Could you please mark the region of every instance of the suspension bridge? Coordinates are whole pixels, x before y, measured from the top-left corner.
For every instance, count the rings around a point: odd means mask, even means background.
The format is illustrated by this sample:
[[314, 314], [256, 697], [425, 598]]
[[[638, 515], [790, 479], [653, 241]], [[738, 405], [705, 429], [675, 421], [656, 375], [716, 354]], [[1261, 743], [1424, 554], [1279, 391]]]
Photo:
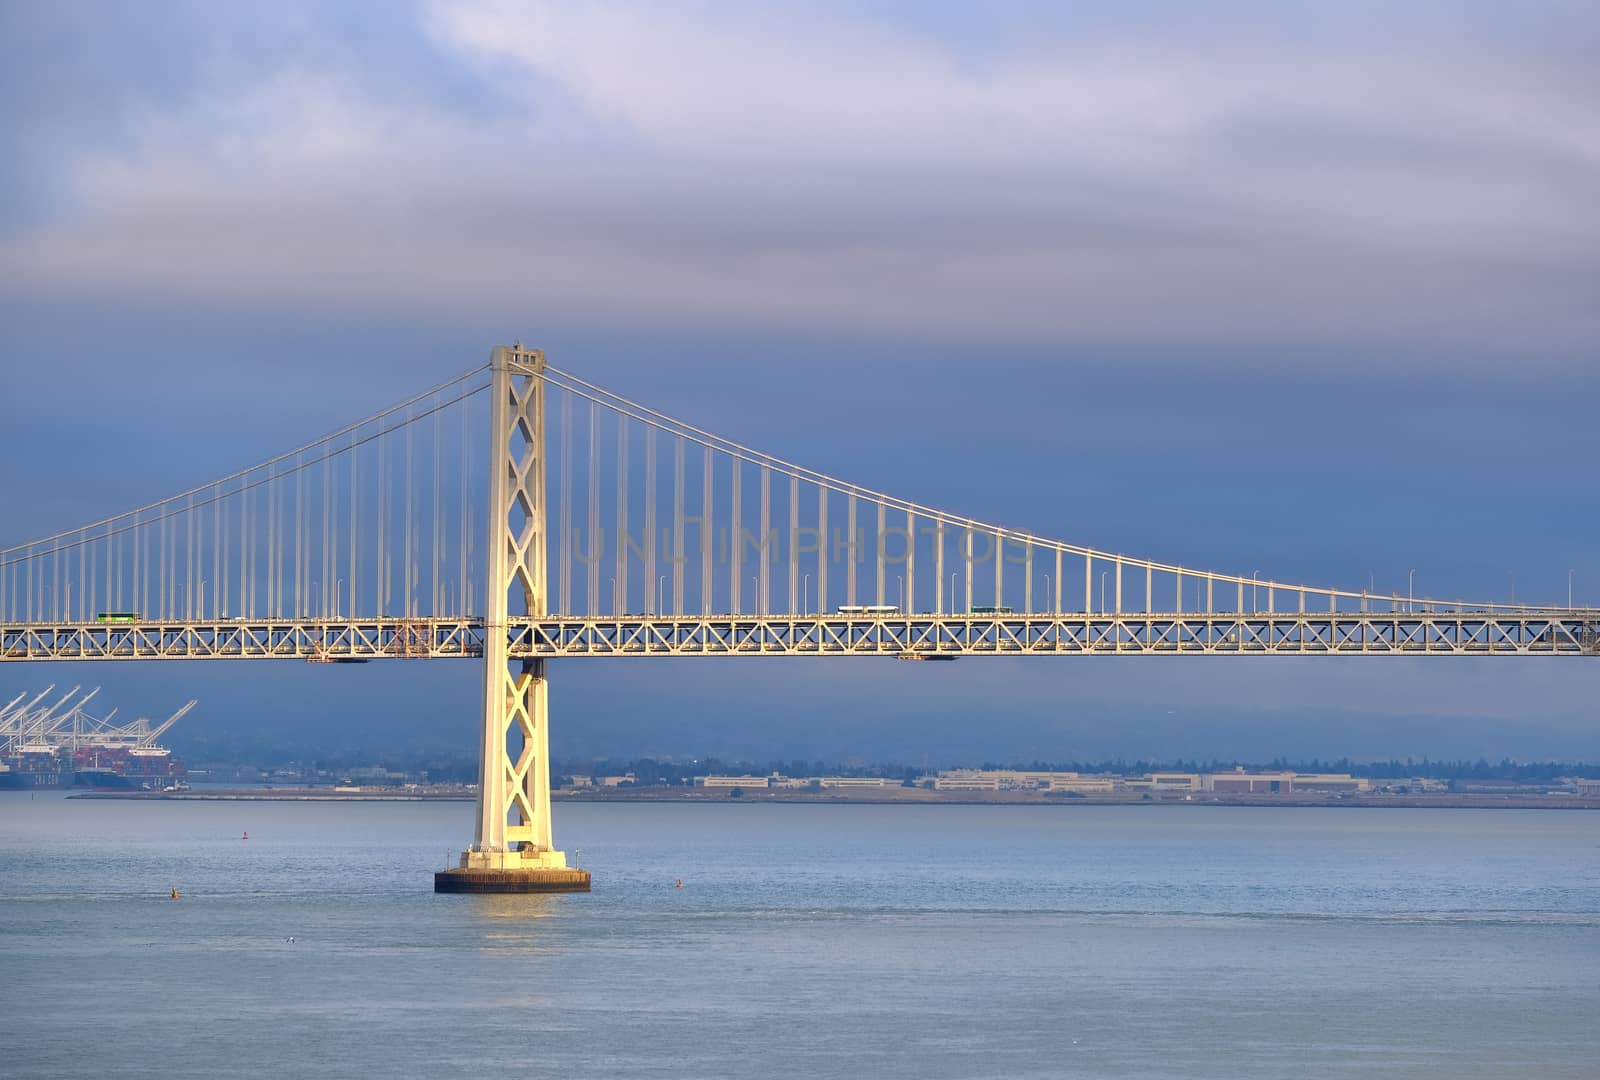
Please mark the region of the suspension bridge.
[[396, 658], [480, 658], [485, 665], [484, 722], [476, 837], [457, 869], [436, 876], [440, 890], [519, 891], [588, 888], [588, 873], [567, 866], [550, 834], [547, 661], [583, 657], [831, 656], [933, 661], [982, 656], [1159, 655], [1600, 656], [1600, 610], [1565, 606], [1448, 600], [1265, 580], [1097, 550], [897, 498], [792, 463], [668, 416], [548, 364], [543, 352], [518, 345], [493, 349], [490, 362], [301, 447], [157, 502], [0, 551], [0, 661], [290, 659], [333, 664]]

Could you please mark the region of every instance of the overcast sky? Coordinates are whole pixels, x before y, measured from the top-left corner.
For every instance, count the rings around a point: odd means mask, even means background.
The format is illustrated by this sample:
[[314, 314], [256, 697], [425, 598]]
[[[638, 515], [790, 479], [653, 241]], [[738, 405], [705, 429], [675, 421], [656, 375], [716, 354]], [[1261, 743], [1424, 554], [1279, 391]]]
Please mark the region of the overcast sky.
[[[1347, 587], [1401, 588], [1412, 569], [1424, 594], [1564, 601], [1569, 570], [1580, 600], [1600, 605], [1600, 506], [1595, 479], [1600, 353], [1600, 15], [1591, 3], [740, 4], [280, 3], [47, 3], [0, 6], [0, 415], [1, 547], [159, 497], [289, 447], [470, 366], [513, 337], [543, 346], [557, 363], [706, 427], [859, 483], [1063, 539], [1216, 570]], [[558, 749], [981, 758], [1113, 753], [1600, 756], [1600, 662], [1184, 661], [1113, 659], [908, 665], [836, 662], [562, 664], [554, 676]], [[186, 725], [323, 726], [471, 744], [476, 706], [471, 669], [416, 665], [323, 672], [296, 665], [15, 666], [0, 672], [0, 688], [84, 681], [135, 713], [204, 699]]]

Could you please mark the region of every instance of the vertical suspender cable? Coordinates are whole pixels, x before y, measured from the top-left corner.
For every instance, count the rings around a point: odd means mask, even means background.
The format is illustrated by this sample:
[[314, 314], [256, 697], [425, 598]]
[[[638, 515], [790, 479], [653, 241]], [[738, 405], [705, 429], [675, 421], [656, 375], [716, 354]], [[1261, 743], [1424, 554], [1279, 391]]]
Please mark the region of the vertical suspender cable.
[[1003, 605], [1003, 578], [1004, 548], [1005, 536], [997, 531], [995, 535], [993, 552], [995, 563], [995, 571], [994, 604], [997, 608]]
[[[252, 593], [254, 599], [257, 593], [256, 578], [260, 579], [259, 609], [252, 613], [258, 616], [270, 616], [272, 605], [272, 546], [271, 533], [272, 511], [272, 482], [270, 477], [262, 487], [259, 501], [253, 500], [252, 540]], [[262, 528], [261, 518], [265, 518], [266, 528], [265, 536], [259, 535]]]
[[276, 538], [275, 519], [276, 512], [275, 487], [275, 478], [270, 467], [264, 490], [266, 506], [267, 539], [266, 550], [264, 613], [269, 617], [276, 616], [275, 601], [275, 579]]
[[573, 395], [565, 390], [561, 394], [560, 425], [560, 503], [559, 524], [561, 531], [558, 544], [560, 563], [558, 591], [559, 597], [559, 614], [572, 614], [571, 579], [572, 539], [575, 531], [571, 516], [572, 401]]
[[388, 530], [387, 513], [387, 470], [386, 435], [380, 434], [376, 441], [376, 448], [378, 471], [376, 548], [377, 582], [377, 615], [382, 616], [387, 614], [387, 603], [389, 595], [389, 568], [386, 550], [386, 539]]
[[291, 514], [285, 499], [289, 499], [283, 491], [282, 475], [272, 480], [272, 563], [272, 615], [281, 620], [286, 613], [283, 603], [283, 574], [287, 560], [283, 548], [289, 541], [283, 533], [289, 526], [285, 519]]
[[240, 535], [239, 539], [240, 573], [239, 616], [244, 617], [255, 617], [255, 594], [254, 538], [250, 525], [250, 511], [253, 495], [247, 488], [248, 477], [241, 477], [239, 501], [240, 517]]
[[828, 571], [831, 554], [831, 539], [828, 534], [828, 509], [829, 489], [818, 484], [818, 545], [817, 562], [818, 580], [816, 610], [819, 614], [825, 614], [828, 609]]
[[741, 571], [743, 540], [741, 495], [742, 461], [736, 457], [731, 457], [732, 473], [731, 498], [731, 531], [730, 612], [739, 613], [742, 609], [742, 588]]
[[333, 514], [334, 504], [334, 489], [336, 485], [335, 459], [330, 457], [321, 467], [320, 476], [323, 497], [322, 520], [322, 549], [320, 573], [322, 595], [320, 616], [324, 619], [329, 618], [337, 601], [339, 588], [334, 563], [337, 540], [337, 524]]
[[194, 598], [191, 604], [191, 621], [203, 621], [205, 617], [207, 582], [207, 567], [206, 552], [208, 539], [214, 547], [216, 539], [215, 530], [210, 528], [203, 500], [197, 505], [192, 505], [190, 512], [195, 519], [195, 546], [193, 559], [194, 567]]
[[674, 453], [674, 516], [671, 553], [673, 576], [673, 599], [672, 615], [679, 616], [683, 615], [683, 596], [685, 572], [685, 527], [684, 516], [685, 494], [685, 444], [681, 436], [673, 439]]
[[407, 407], [403, 447], [404, 457], [404, 532], [403, 539], [405, 554], [403, 567], [405, 576], [402, 587], [402, 609], [404, 618], [411, 618], [415, 616], [414, 587], [416, 578], [414, 564], [414, 522], [413, 507], [414, 503], [413, 464], [414, 426], [412, 422], [412, 409]]
[[905, 562], [904, 609], [907, 613], [916, 611], [914, 579], [916, 538], [916, 519], [914, 513], [908, 509], [906, 518]]
[[469, 482], [468, 465], [469, 443], [469, 410], [464, 403], [461, 409], [459, 438], [460, 444], [459, 467], [459, 498], [460, 520], [458, 524], [459, 573], [457, 601], [457, 614], [464, 614], [469, 610], [467, 605], [468, 577]]
[[357, 573], [358, 515], [360, 496], [360, 489], [358, 481], [358, 463], [359, 455], [358, 432], [352, 432], [352, 444], [350, 452], [349, 512], [348, 553], [348, 608], [345, 615], [353, 619], [358, 615], [357, 604]]
[[853, 490], [847, 500], [847, 528], [848, 538], [846, 552], [847, 556], [846, 589], [846, 603], [853, 607], [857, 602], [857, 570], [859, 538], [857, 532], [857, 499]]
[[294, 561], [295, 569], [294, 606], [293, 615], [297, 618], [305, 614], [306, 606], [304, 595], [306, 590], [304, 556], [305, 544], [304, 469], [303, 455], [297, 455], [295, 477], [295, 544]]
[[1025, 614], [1033, 614], [1033, 541], [1031, 535], [1024, 541], [1025, 551], [1024, 588], [1025, 594]]
[[657, 534], [656, 491], [657, 487], [656, 430], [653, 426], [647, 426], [645, 432], [646, 468], [645, 503], [645, 537], [644, 552], [645, 574], [644, 587], [646, 611], [652, 611], [658, 616], [662, 614], [657, 565]]
[[757, 542], [756, 553], [761, 562], [758, 580], [757, 613], [764, 615], [770, 612], [770, 570], [772, 562], [772, 552], [769, 546], [771, 535], [771, 470], [763, 466], [760, 471], [761, 478], [760, 491], [760, 534]]
[[[627, 520], [627, 473], [632, 472], [627, 461], [627, 418], [620, 413], [616, 419], [616, 566], [611, 586], [611, 614], [623, 614], [627, 609], [627, 540], [629, 536], [629, 524]], [[650, 587], [646, 586], [645, 594], [650, 596]]]
[[218, 531], [220, 538], [220, 549], [217, 571], [217, 598], [215, 606], [216, 619], [222, 619], [230, 609], [231, 601], [231, 576], [229, 572], [231, 565], [231, 517], [224, 506], [226, 501], [223, 490], [219, 484], [217, 505], [218, 519]]
[[184, 536], [185, 552], [184, 558], [185, 568], [183, 585], [182, 614], [185, 621], [192, 621], [197, 604], [196, 598], [197, 584], [202, 569], [198, 553], [204, 541], [203, 532], [203, 520], [194, 506], [194, 496], [190, 495], [183, 513], [185, 524]]
[[431, 596], [429, 614], [436, 617], [442, 613], [441, 590], [443, 586], [441, 559], [441, 533], [443, 518], [441, 499], [442, 493], [441, 475], [443, 414], [435, 414], [432, 418], [434, 441], [433, 456], [430, 466], [433, 481], [430, 574]]
[[800, 613], [798, 539], [800, 527], [799, 492], [799, 479], [791, 474], [789, 478], [789, 498], [788, 529], [783, 545], [788, 554], [788, 601], [787, 612], [792, 615]]
[[167, 570], [168, 562], [167, 554], [168, 544], [169, 519], [164, 515], [161, 520], [160, 549], [159, 563], [160, 567], [160, 618], [164, 621], [170, 616], [168, 597], [168, 574]]
[[702, 614], [708, 616], [713, 613], [714, 595], [714, 581], [713, 560], [715, 540], [715, 532], [712, 521], [713, 507], [714, 457], [710, 446], [702, 449], [703, 471], [701, 514], [698, 528], [701, 557], [701, 598]]
[[876, 578], [875, 586], [876, 604], [881, 607], [886, 603], [886, 506], [880, 501], [877, 505], [877, 516], [874, 542]]
[[970, 615], [973, 605], [974, 540], [972, 528], [968, 526], [965, 530], [965, 563], [964, 586], [965, 601], [963, 607], [964, 611]]
[[[465, 566], [472, 567], [475, 549], [475, 535], [476, 526], [471, 515], [463, 508], [465, 539], [463, 543]], [[467, 443], [465, 473], [467, 480], [466, 490], [470, 491], [475, 490], [476, 478], [483, 478], [483, 473], [474, 471], [475, 459], [477, 448], [472, 440], [468, 439]], [[473, 612], [475, 601], [475, 582], [469, 569], [465, 577], [465, 592], [464, 611]]]
[[600, 538], [600, 497], [598, 463], [599, 451], [599, 406], [591, 402], [589, 424], [588, 484], [587, 510], [588, 514], [588, 534], [584, 557], [588, 567], [586, 584], [588, 591], [587, 614], [592, 617], [599, 614], [601, 560], [603, 556]]

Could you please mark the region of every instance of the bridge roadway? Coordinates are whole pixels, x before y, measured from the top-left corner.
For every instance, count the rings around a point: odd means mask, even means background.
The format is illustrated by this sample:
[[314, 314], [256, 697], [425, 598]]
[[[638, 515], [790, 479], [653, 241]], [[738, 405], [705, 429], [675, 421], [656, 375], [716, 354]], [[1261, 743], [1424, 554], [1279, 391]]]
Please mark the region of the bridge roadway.
[[[669, 656], [869, 656], [907, 659], [1042, 655], [1377, 655], [1600, 656], [1600, 609], [1525, 609], [1513, 611], [1278, 613], [1081, 613], [990, 615], [771, 615], [572, 617], [511, 617], [506, 630], [510, 658]], [[409, 619], [384, 617], [143, 622], [138, 624], [44, 623], [0, 625], [0, 661], [200, 659], [292, 659], [331, 663], [393, 658], [458, 658], [482, 656], [486, 629], [478, 617]]]

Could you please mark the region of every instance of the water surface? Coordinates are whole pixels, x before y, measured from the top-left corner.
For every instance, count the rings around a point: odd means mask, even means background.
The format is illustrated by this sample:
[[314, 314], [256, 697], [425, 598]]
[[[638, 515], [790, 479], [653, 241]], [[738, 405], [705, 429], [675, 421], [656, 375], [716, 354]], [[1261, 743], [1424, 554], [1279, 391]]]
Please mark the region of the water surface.
[[17, 1076], [306, 1077], [561, 1075], [736, 1077], [1333, 1077], [1427, 1070], [1459, 1077], [1592, 1077], [1600, 1041], [1600, 813], [1537, 811], [1097, 806], [866, 806], [710, 804], [557, 805], [558, 839], [594, 873], [596, 892], [582, 897], [435, 896], [430, 873], [454, 855], [470, 826], [470, 804], [183, 803], [72, 800], [0, 794], [0, 1074]]

